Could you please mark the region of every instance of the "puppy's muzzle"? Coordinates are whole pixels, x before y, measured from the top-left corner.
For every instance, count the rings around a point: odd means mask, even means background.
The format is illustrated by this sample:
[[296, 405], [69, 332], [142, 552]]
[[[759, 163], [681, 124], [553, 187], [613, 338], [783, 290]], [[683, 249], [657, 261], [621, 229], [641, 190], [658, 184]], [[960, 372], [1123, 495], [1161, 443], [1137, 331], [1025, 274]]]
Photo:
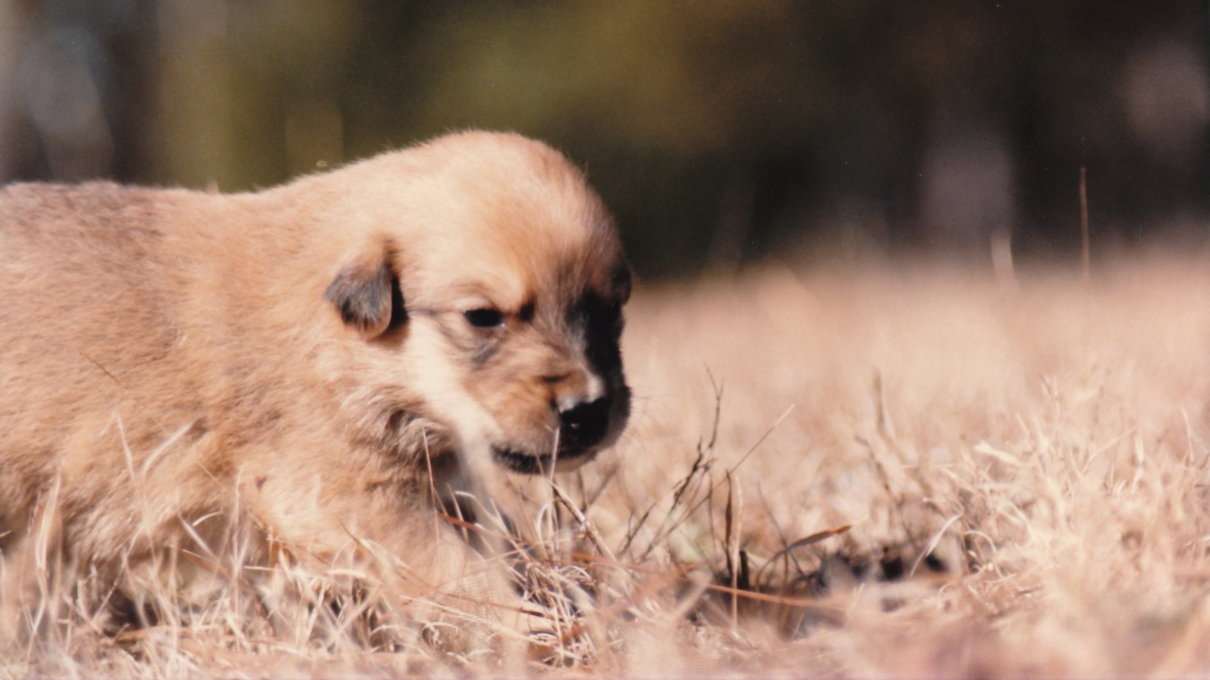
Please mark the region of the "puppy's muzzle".
[[516, 472], [527, 474], [547, 472], [554, 466], [561, 470], [570, 470], [592, 459], [598, 452], [614, 443], [626, 425], [630, 411], [630, 389], [619, 379], [606, 395], [587, 401], [565, 403], [558, 409], [559, 425], [557, 455], [549, 453], [537, 454], [501, 447], [493, 448], [493, 454], [499, 463]]

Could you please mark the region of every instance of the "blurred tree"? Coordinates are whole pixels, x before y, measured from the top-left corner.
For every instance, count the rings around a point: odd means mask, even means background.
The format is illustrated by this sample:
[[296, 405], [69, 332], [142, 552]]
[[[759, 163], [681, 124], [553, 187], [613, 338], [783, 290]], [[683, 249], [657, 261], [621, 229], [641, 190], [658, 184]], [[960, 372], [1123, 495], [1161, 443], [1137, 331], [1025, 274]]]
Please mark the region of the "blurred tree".
[[726, 266], [806, 242], [843, 248], [984, 252], [992, 232], [1011, 231], [1020, 253], [1062, 252], [1076, 244], [1076, 173], [1087, 165], [1096, 242], [1133, 240], [1177, 226], [1201, 241], [1208, 210], [1206, 20], [1194, 3], [1025, 2], [952, 0], [924, 3], [860, 0], [817, 2], [718, 0], [704, 3], [598, 2], [486, 2], [448, 3], [234, 0], [200, 3], [187, 0], [0, 0], [0, 173], [7, 178], [115, 177], [122, 180], [248, 189], [459, 127], [509, 128], [547, 139], [583, 163], [618, 215], [637, 263], [647, 274]]

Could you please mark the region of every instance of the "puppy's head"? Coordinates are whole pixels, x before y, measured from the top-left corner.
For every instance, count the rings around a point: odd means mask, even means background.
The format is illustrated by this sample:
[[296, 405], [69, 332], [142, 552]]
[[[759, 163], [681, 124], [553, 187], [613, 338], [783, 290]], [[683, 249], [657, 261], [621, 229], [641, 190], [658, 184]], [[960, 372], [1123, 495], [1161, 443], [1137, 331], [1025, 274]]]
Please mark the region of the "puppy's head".
[[358, 359], [355, 380], [362, 392], [367, 422], [391, 423], [399, 413], [416, 414], [447, 429], [462, 450], [479, 449], [495, 463], [523, 474], [575, 467], [615, 441], [626, 424], [631, 404], [619, 347], [623, 324], [622, 308], [630, 294], [630, 275], [610, 216], [583, 177], [563, 156], [546, 145], [514, 135], [463, 132], [356, 166], [348, 172], [365, 204], [349, 228], [362, 238], [329, 281], [324, 295]]

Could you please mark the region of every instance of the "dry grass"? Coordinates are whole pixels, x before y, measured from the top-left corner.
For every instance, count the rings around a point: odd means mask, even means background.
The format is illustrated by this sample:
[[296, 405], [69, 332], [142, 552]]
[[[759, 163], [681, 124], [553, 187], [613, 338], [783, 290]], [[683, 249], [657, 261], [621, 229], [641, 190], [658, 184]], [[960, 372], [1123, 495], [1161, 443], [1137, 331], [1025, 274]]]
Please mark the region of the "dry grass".
[[[520, 484], [507, 512], [530, 539], [510, 561], [532, 596], [529, 641], [497, 625], [493, 606], [402, 602], [364, 582], [350, 589], [348, 575], [314, 575], [281, 567], [266, 575], [225, 556], [215, 590], [187, 598], [163, 584], [152, 589], [158, 621], [114, 635], [101, 633], [102, 617], [74, 587], [48, 596], [45, 619], [59, 622], [37, 643], [5, 657], [0, 674], [156, 677], [439, 674], [662, 675], [702, 670], [767, 675], [1177, 675], [1210, 671], [1210, 446], [1210, 275], [1201, 264], [1167, 259], [1112, 267], [1085, 284], [1077, 276], [1023, 275], [1019, 287], [1007, 288], [982, 275], [934, 269], [799, 273], [772, 265], [737, 278], [647, 289], [632, 305], [626, 355], [637, 398], [633, 425], [622, 445], [583, 473]], [[500, 531], [500, 523], [487, 517], [484, 531]]]

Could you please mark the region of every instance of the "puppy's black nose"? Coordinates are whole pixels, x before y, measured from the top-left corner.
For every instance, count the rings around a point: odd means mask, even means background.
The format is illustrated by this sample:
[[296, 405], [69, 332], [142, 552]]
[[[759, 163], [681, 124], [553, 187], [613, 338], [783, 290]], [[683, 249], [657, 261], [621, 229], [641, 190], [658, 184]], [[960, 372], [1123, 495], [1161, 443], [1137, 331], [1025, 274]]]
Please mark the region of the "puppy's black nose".
[[607, 396], [593, 401], [579, 404], [568, 410], [559, 413], [561, 427], [560, 432], [561, 447], [578, 448], [591, 447], [604, 439], [609, 429], [611, 402]]

